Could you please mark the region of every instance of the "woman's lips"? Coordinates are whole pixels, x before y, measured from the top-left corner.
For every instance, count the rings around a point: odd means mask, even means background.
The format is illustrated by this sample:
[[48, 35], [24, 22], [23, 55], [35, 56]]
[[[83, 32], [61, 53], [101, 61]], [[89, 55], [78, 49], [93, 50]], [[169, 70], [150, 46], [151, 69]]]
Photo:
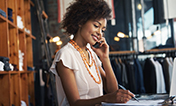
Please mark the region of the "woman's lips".
[[98, 37], [94, 35], [92, 35], [93, 39], [96, 41], [98, 41]]

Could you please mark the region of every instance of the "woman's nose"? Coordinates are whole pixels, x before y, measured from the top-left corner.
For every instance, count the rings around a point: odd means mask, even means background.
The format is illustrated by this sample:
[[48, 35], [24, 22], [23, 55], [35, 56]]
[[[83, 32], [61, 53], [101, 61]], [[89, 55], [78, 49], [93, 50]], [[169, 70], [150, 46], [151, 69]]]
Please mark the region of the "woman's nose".
[[98, 36], [102, 37], [103, 35], [103, 33], [101, 29], [99, 28], [97, 32]]

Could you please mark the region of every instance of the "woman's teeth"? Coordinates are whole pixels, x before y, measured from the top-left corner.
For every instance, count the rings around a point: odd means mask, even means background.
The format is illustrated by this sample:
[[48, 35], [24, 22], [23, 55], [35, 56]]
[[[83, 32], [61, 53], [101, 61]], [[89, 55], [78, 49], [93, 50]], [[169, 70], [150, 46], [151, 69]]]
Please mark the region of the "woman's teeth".
[[92, 35], [93, 39], [97, 41], [98, 40], [97, 37], [93, 35], [93, 37]]

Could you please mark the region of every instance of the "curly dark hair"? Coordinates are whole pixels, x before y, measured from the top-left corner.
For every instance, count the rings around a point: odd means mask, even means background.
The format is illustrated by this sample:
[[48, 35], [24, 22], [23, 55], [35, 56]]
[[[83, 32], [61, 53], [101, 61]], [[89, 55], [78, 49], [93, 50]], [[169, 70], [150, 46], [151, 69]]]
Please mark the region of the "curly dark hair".
[[75, 2], [72, 2], [68, 8], [66, 14], [64, 15], [64, 19], [63, 19], [61, 28], [65, 29], [65, 33], [69, 35], [73, 34], [74, 35], [76, 34], [79, 28], [79, 25], [84, 25], [88, 20], [93, 19], [99, 19], [103, 18], [107, 19], [107, 20], [111, 18], [111, 10], [108, 5], [104, 0], [75, 0]]

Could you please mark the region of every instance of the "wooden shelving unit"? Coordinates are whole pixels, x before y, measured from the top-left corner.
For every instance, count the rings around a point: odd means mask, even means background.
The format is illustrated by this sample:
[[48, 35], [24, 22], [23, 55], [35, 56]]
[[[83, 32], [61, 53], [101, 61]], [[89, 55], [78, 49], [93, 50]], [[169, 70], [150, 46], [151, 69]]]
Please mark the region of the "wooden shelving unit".
[[[20, 50], [24, 53], [23, 60], [23, 70], [21, 71], [0, 71], [0, 105], [5, 106], [13, 106], [11, 105], [19, 106], [21, 105], [21, 101], [24, 101], [27, 105], [27, 106], [31, 103], [35, 106], [34, 85], [34, 71], [28, 71], [26, 66], [33, 67], [33, 58], [32, 43], [32, 39], [36, 39], [35, 38], [31, 33], [32, 33], [31, 28], [31, 15], [30, 11], [31, 5], [35, 5], [30, 1], [32, 0], [0, 0], [0, 9], [4, 11], [6, 13], [6, 17], [0, 15], [0, 56], [8, 57], [10, 59], [9, 63], [17, 65], [17, 69], [19, 69], [19, 50]], [[18, 26], [17, 20], [17, 16], [21, 16], [24, 28], [20, 29]], [[8, 8], [10, 8], [13, 10], [12, 15], [13, 22], [11, 22], [8, 18]], [[30, 33], [25, 31], [26, 28]], [[29, 95], [30, 97], [30, 102], [29, 99]]]

